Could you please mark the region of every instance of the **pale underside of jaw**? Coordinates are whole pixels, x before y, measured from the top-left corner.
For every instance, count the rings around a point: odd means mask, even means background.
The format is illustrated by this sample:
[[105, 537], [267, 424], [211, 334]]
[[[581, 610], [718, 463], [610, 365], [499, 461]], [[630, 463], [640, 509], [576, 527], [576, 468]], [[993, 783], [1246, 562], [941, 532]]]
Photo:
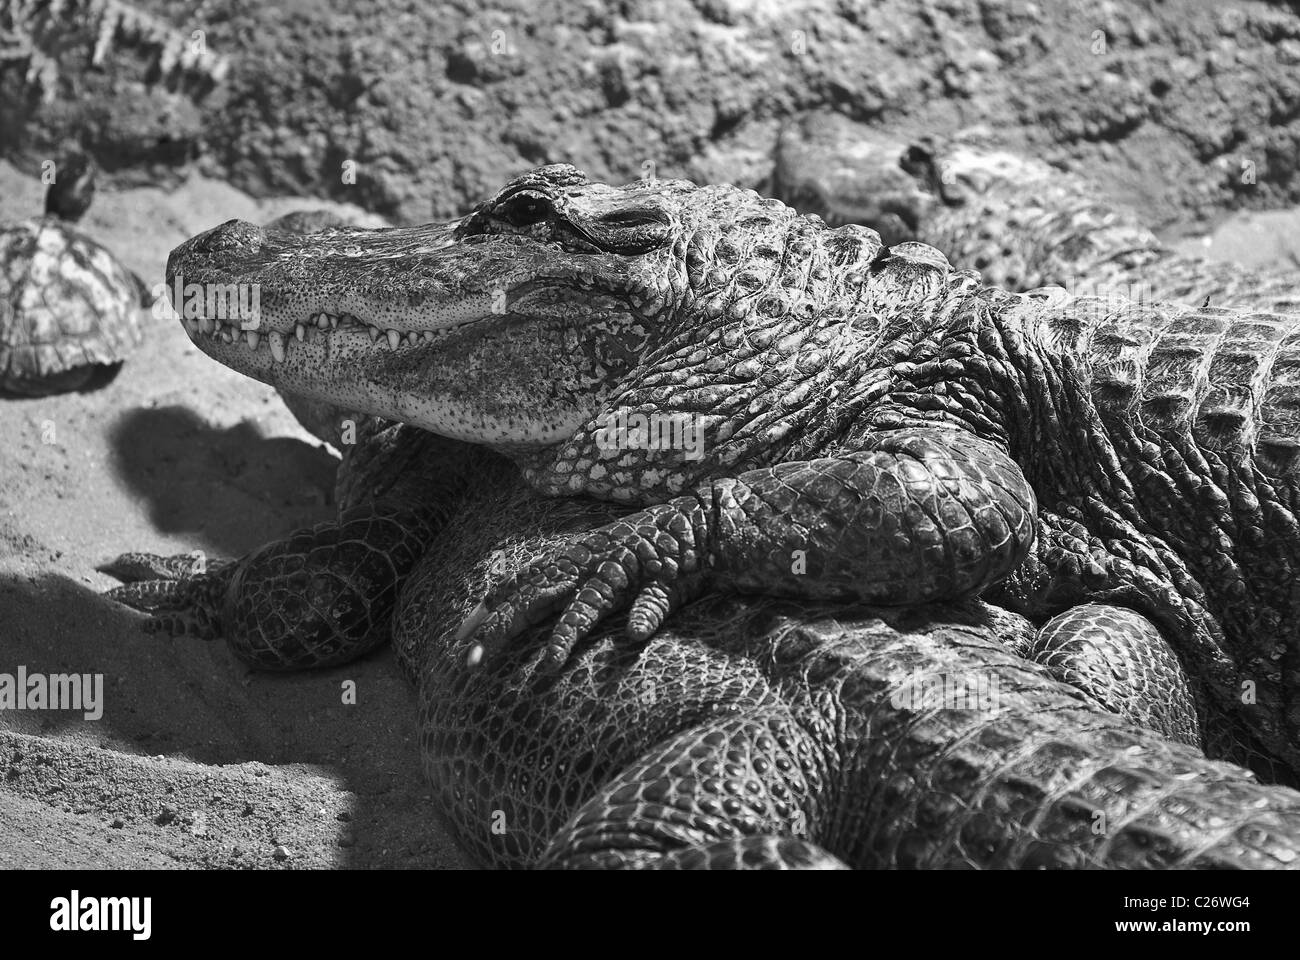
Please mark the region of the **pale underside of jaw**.
[[[240, 329], [251, 321], [184, 318], [183, 322], [192, 341], [216, 361], [288, 393], [328, 403], [342, 409], [402, 422], [454, 439], [491, 446], [508, 455], [552, 445], [577, 431], [593, 412], [584, 408], [548, 410], [545, 402], [524, 402], [521, 384], [540, 375], [532, 366], [516, 367], [508, 385], [521, 395], [513, 402], [501, 402], [496, 394], [486, 401], [471, 390], [466, 396], [454, 369], [450, 374], [437, 355], [449, 338], [475, 324], [512, 323], [535, 318], [530, 310], [495, 313], [466, 298], [430, 321], [434, 329], [407, 330], [383, 329], [348, 313], [311, 313], [290, 328], [290, 314], [278, 312], [273, 322], [264, 313], [256, 329]], [[463, 359], [481, 383], [492, 383], [492, 363], [473, 356], [472, 349]], [[397, 322], [422, 322], [409, 314]], [[271, 321], [281, 330], [267, 329]]]
[[368, 332], [371, 342], [385, 342], [394, 352], [403, 346], [414, 346], [422, 342], [434, 342], [441, 335], [473, 321], [468, 319], [462, 323], [428, 330], [399, 331], [391, 328], [386, 330], [360, 320], [352, 314], [333, 314], [319, 312], [307, 317], [305, 321], [296, 323], [292, 334], [266, 329], [263, 323], [247, 329], [248, 321], [187, 318], [183, 321], [191, 338], [196, 340], [201, 336], [230, 345], [238, 343], [253, 351], [265, 346], [274, 363], [283, 363], [288, 355], [289, 341], [293, 339], [302, 342], [319, 331]]

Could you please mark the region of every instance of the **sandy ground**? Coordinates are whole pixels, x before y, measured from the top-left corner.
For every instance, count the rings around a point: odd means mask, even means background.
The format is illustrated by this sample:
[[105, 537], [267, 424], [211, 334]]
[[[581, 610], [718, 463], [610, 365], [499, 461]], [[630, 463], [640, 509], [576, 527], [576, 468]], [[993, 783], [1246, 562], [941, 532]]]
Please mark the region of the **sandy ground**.
[[[178, 323], [154, 319], [147, 344], [104, 390], [0, 404], [0, 672], [104, 674], [103, 718], [91, 722], [74, 713], [0, 711], [0, 867], [290, 867], [456, 867], [464, 862], [437, 824], [418, 772], [414, 698], [386, 651], [339, 670], [290, 676], [251, 674], [219, 645], [154, 638], [139, 631], [140, 617], [97, 596], [114, 582], [93, 568], [126, 549], [233, 556], [302, 525], [328, 518], [335, 460], [330, 452], [300, 428], [270, 389], [225, 370], [192, 348]], [[307, 202], [259, 203], [219, 183], [195, 179], [170, 196], [154, 189], [101, 195], [83, 226], [150, 282], [160, 281], [167, 252], [186, 236], [234, 216], [261, 222]], [[41, 209], [41, 185], [0, 162], [0, 220], [15, 219]], [[357, 705], [344, 705], [341, 684], [356, 681]]]
[[[103, 674], [104, 716], [92, 722], [75, 713], [0, 711], [0, 867], [453, 867], [467, 864], [438, 822], [419, 774], [414, 693], [405, 686], [387, 650], [338, 670], [290, 676], [251, 674], [218, 645], [152, 638], [139, 631], [140, 617], [99, 598], [113, 582], [94, 567], [126, 549], [234, 556], [299, 526], [330, 517], [334, 456], [300, 428], [270, 389], [232, 373], [197, 353], [174, 321], [154, 320], [148, 343], [111, 384], [94, 393], [0, 403], [0, 672]], [[218, 182], [193, 179], [172, 195], [148, 188], [100, 196], [84, 227], [150, 282], [160, 280], [169, 248], [191, 234], [233, 216], [261, 222], [309, 201], [260, 203]], [[1179, 241], [1189, 251], [1262, 264], [1293, 261], [1300, 218], [1293, 214], [1252, 214], [1224, 224], [1212, 236]], [[0, 221], [18, 218], [40, 209], [41, 185], [0, 162]], [[343, 704], [342, 684], [356, 682], [357, 705]]]

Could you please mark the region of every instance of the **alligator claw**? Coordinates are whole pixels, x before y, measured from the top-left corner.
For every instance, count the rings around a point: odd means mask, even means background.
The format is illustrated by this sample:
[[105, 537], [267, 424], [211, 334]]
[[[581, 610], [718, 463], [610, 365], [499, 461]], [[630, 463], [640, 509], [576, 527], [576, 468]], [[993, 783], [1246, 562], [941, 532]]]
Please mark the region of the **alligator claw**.
[[539, 560], [494, 588], [458, 629], [456, 642], [474, 637], [465, 660], [471, 668], [537, 623], [561, 612], [541, 659], [542, 670], [553, 671], [564, 665], [575, 645], [581, 642], [608, 616], [627, 609], [629, 613], [625, 634], [632, 642], [645, 642], [663, 623], [669, 613], [698, 593], [702, 586], [693, 533], [676, 507], [664, 504], [589, 533], [549, 557]]
[[138, 552], [124, 553], [112, 560], [97, 566], [97, 570], [112, 576], [126, 585], [146, 581], [181, 581], [208, 572], [218, 570], [228, 564], [228, 560], [208, 559], [201, 550], [189, 553], [169, 556]]
[[586, 636], [604, 614], [613, 611], [612, 592], [605, 584], [597, 584], [595, 578], [587, 579], [579, 590], [580, 572], [570, 564], [542, 562], [535, 564], [496, 588], [464, 624], [458, 634], [460, 640], [476, 633], [477, 639], [468, 652], [467, 663], [475, 666], [489, 653], [502, 648], [533, 625], [546, 619], [568, 601], [567, 606], [552, 634], [542, 659], [543, 670], [552, 670], [562, 666], [573, 646]]
[[[482, 624], [488, 619], [491, 613], [486, 600], [480, 602], [462, 623], [453, 639], [458, 644], [477, 631]], [[467, 654], [466, 661], [468, 666], [475, 667], [482, 661], [485, 651], [482, 642], [477, 642], [471, 646]]]
[[227, 560], [208, 559], [201, 551], [168, 556], [146, 553], [126, 553], [98, 566], [98, 570], [120, 580], [122, 584], [104, 592], [107, 599], [148, 615], [141, 625], [146, 634], [162, 633], [174, 637], [190, 635], [211, 640], [217, 635], [212, 620], [202, 602], [211, 587], [210, 575], [220, 571], [232, 562]]

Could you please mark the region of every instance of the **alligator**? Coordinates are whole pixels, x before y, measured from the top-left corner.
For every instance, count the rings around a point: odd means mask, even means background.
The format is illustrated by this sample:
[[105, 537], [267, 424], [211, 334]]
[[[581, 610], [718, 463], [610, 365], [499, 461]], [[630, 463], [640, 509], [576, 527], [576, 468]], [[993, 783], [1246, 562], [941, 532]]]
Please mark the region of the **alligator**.
[[[611, 188], [564, 164], [523, 174], [457, 224], [293, 236], [233, 220], [187, 241], [168, 258], [169, 289], [258, 284], [262, 314], [247, 331], [189, 300], [176, 306], [194, 343], [215, 359], [282, 390], [403, 425], [364, 431], [344, 470], [339, 519], [198, 573], [176, 559], [126, 554], [112, 568], [129, 582], [112, 596], [153, 615], [154, 629], [224, 639], [246, 663], [273, 670], [339, 664], [392, 636], [422, 686], [425, 764], [454, 816], [485, 815], [488, 795], [522, 793], [529, 830], [506, 834], [514, 862], [532, 862], [524, 838], [555, 835], [543, 865], [785, 865], [911, 863], [1244, 863], [1209, 853], [1267, 834], [1262, 862], [1294, 862], [1293, 790], [1256, 784], [1247, 770], [1208, 760], [1182, 738], [1281, 780], [1296, 765], [1296, 689], [1296, 395], [1300, 326], [1284, 317], [1162, 305], [1108, 308], [1095, 298], [989, 288], [922, 243], [884, 244], [870, 228], [827, 225], [748, 190], [661, 180]], [[454, 633], [409, 626], [446, 573], [443, 536], [465, 494], [481, 495], [483, 469], [434, 468], [438, 484], [421, 477], [426, 444], [470, 443], [508, 459], [533, 495], [621, 513], [590, 529], [559, 522], [562, 534], [490, 592]], [[918, 655], [932, 675], [955, 643], [898, 621], [942, 609], [986, 641], [949, 672], [980, 663], [1043, 689], [1007, 714], [934, 713], [976, 739], [936, 740], [925, 712], [875, 713], [881, 694]], [[880, 853], [881, 825], [858, 817], [862, 793], [901, 791], [915, 814], [922, 768], [939, 742], [967, 801], [994, 804], [968, 821], [941, 787], [912, 838], [967, 824], [935, 857]], [[816, 847], [754, 838], [743, 794], [799, 795], [815, 794]], [[1104, 831], [1091, 841], [1076, 831], [1097, 774], [1131, 811], [1161, 809], [1160, 841]], [[723, 594], [762, 594], [766, 603], [806, 604], [769, 631], [728, 627], [754, 605], [713, 616], [708, 642], [681, 643], [699, 609]], [[640, 726], [670, 738], [634, 761], [590, 799], [593, 733], [644, 746]], [[886, 780], [855, 780], [878, 721], [890, 729]], [[1025, 642], [997, 644], [993, 610], [1042, 625]], [[644, 723], [621, 722], [640, 664], [652, 681]], [[810, 612], [806, 605], [865, 604], [902, 608], [849, 621]], [[745, 663], [758, 663], [777, 714], [743, 699]], [[1152, 779], [1109, 781], [1140, 744]], [[725, 652], [716, 675], [683, 651]], [[1071, 834], [1064, 846], [1032, 842], [1041, 826]], [[542, 526], [560, 507], [523, 509]], [[1081, 682], [1070, 688], [1047, 679], [1064, 668]], [[1242, 828], [1243, 808], [1269, 821]], [[803, 654], [779, 657], [790, 634]], [[1171, 709], [1151, 708], [1153, 688]]]
[[[640, 649], [628, 650], [614, 625], [599, 628], [558, 675], [540, 669], [540, 651], [524, 644], [475, 669], [464, 662], [471, 640], [455, 640], [461, 621], [504, 567], [541, 557], [576, 532], [596, 529], [630, 509], [587, 499], [539, 497], [504, 456], [410, 427], [361, 419], [355, 444], [345, 447], [337, 491], [340, 513], [356, 519], [367, 509], [379, 515], [353, 556], [400, 557], [402, 546], [426, 550], [405, 578], [390, 615], [397, 662], [418, 687], [423, 763], [439, 815], [481, 866], [686, 868], [933, 867], [1037, 868], [1290, 867], [1298, 863], [1300, 796], [1288, 788], [1258, 785], [1243, 768], [1218, 762], [1111, 714], [1024, 656], [1038, 636], [1027, 620], [981, 601], [901, 607], [800, 603], [714, 594], [686, 607]], [[187, 556], [172, 574], [136, 556], [141, 575], [170, 577], [173, 596], [152, 609], [163, 619], [185, 607], [217, 614], [213, 636], [240, 637], [233, 611], [219, 623], [230, 582], [214, 564], [198, 574]], [[295, 619], [282, 665], [303, 659], [292, 640], [311, 624], [311, 608], [287, 606], [306, 585], [299, 562], [279, 566], [292, 550], [266, 550], [236, 563], [244, 579], [285, 578], [286, 589], [249, 620], [265, 622], [272, 610]], [[297, 543], [312, 576], [336, 565], [344, 550], [307, 533]], [[427, 545], [404, 524], [385, 522], [404, 509], [437, 527]], [[234, 645], [245, 661], [272, 669], [277, 663]]]
[[910, 138], [872, 128], [835, 113], [813, 112], [789, 123], [778, 139], [772, 181], [772, 193], [803, 212], [820, 215], [830, 223], [855, 223], [872, 227], [899, 240], [920, 240], [943, 251], [955, 265], [975, 268], [989, 284], [1022, 291], [1050, 285], [1142, 302], [1165, 300], [1278, 313], [1300, 312], [1300, 269], [1246, 269], [1237, 264], [1181, 254], [1160, 240], [1133, 208], [1113, 200], [1087, 178], [998, 145], [988, 129], [976, 126], [948, 136], [925, 134]]

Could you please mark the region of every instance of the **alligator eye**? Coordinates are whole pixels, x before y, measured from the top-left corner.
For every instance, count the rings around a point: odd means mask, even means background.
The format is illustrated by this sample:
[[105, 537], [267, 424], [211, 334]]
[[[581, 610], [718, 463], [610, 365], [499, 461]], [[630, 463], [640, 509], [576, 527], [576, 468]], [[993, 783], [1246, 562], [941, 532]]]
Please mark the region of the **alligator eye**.
[[508, 198], [497, 207], [496, 215], [513, 227], [527, 227], [548, 219], [554, 210], [550, 202], [545, 196], [529, 193], [519, 193]]

